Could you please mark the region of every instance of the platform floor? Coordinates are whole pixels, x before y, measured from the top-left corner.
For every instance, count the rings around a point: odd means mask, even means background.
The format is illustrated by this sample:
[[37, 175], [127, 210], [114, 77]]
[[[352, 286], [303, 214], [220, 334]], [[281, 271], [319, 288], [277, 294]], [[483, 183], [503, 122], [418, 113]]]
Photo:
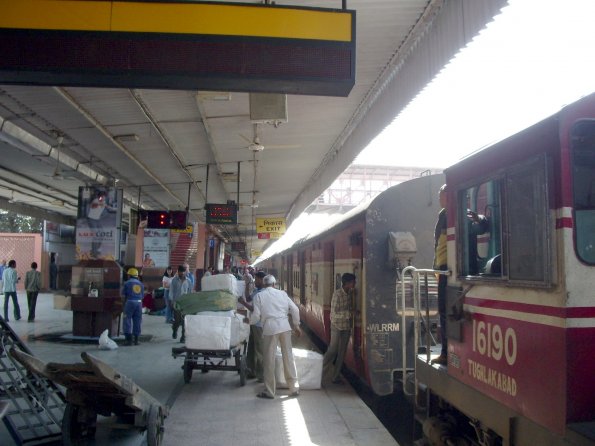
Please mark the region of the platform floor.
[[[346, 445], [384, 446], [398, 444], [348, 383], [341, 385], [330, 384], [319, 390], [302, 390], [298, 398], [287, 397], [287, 390], [279, 390], [276, 400], [263, 400], [255, 397], [263, 385], [249, 379], [244, 387], [239, 386], [239, 375], [234, 371], [211, 371], [205, 374], [195, 370], [190, 384], [184, 384], [181, 367], [184, 359], [171, 357], [171, 348], [182, 344], [171, 338], [171, 329], [162, 316], [143, 315], [143, 335], [151, 338], [138, 346], [128, 347], [122, 346], [113, 351], [98, 350], [96, 344], [83, 344], [48, 339], [71, 333], [72, 312], [53, 309], [53, 294], [43, 293], [39, 294], [35, 323], [28, 323], [26, 297], [24, 293], [18, 293], [23, 319], [15, 322], [12, 318], [12, 301], [9, 308], [10, 324], [37, 357], [45, 361], [69, 363], [81, 362], [80, 353], [86, 351], [96, 356], [136, 382], [141, 387], [170, 408], [170, 413], [165, 422], [164, 446], [240, 444], [244, 446], [253, 445], [290, 446], [313, 445], [325, 446]], [[133, 431], [121, 431], [108, 429], [99, 424], [94, 445], [145, 445], [145, 436]], [[2, 422], [0, 426], [0, 445], [15, 444]], [[295, 346], [315, 349], [307, 338], [301, 338]]]

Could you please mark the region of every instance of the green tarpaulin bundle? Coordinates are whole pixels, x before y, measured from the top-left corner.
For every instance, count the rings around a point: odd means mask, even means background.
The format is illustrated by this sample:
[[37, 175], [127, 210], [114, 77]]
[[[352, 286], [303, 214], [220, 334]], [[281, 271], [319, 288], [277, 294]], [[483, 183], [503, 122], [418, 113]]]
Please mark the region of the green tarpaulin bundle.
[[174, 301], [174, 308], [186, 315], [194, 314], [205, 311], [224, 311], [235, 310], [237, 305], [237, 299], [235, 295], [223, 290], [215, 290], [211, 291], [201, 291], [183, 295]]

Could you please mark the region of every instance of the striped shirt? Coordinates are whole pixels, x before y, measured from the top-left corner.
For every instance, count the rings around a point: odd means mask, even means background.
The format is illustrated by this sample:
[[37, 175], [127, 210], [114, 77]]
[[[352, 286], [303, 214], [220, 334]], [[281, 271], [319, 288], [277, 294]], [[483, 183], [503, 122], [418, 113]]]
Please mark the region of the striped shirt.
[[352, 326], [353, 310], [353, 301], [351, 296], [344, 291], [342, 287], [334, 291], [331, 301], [331, 308], [330, 317], [332, 326], [339, 330], [351, 330]]

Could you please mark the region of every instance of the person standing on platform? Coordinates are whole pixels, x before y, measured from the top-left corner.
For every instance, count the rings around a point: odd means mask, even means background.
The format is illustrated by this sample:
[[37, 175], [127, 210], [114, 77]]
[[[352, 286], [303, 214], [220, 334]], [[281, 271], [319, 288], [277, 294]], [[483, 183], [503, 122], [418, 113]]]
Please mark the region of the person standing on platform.
[[[248, 369], [248, 378], [252, 379], [257, 378], [258, 382], [264, 382], [263, 369], [263, 345], [262, 324], [260, 321], [250, 326], [250, 335], [248, 343], [248, 349], [246, 361]], [[252, 313], [254, 310], [253, 303], [256, 296], [264, 287], [263, 279], [267, 275], [263, 272], [259, 272], [255, 274], [254, 285], [254, 290], [248, 294], [249, 284], [246, 282], [246, 299], [242, 296], [238, 301]]]
[[144, 286], [140, 281], [138, 277], [140, 272], [135, 268], [129, 268], [128, 272], [129, 278], [124, 284], [122, 293], [125, 300], [124, 311], [125, 316], [124, 321], [124, 332], [126, 340], [126, 345], [130, 346], [134, 341], [134, 345], [138, 345], [141, 332], [142, 314], [142, 300], [144, 296]]
[[14, 308], [14, 316], [15, 320], [20, 320], [21, 317], [16, 288], [17, 283], [20, 279], [16, 270], [16, 261], [11, 259], [8, 263], [8, 267], [4, 269], [2, 277], [4, 297], [5, 295], [4, 304], [4, 320], [9, 323], [8, 314], [8, 309], [9, 297], [12, 297]]
[[245, 284], [245, 295], [248, 299], [253, 292], [255, 288], [255, 284], [254, 275], [250, 272], [248, 268], [244, 268], [241, 280], [243, 280]]
[[38, 294], [41, 288], [41, 275], [39, 271], [36, 270], [38, 266], [36, 262], [31, 262], [31, 270], [26, 273], [24, 286], [26, 290], [29, 314], [28, 315], [28, 322], [34, 322], [36, 305]]
[[2, 260], [2, 261], [0, 264], [0, 291], [3, 289], [2, 284], [2, 276], [4, 271], [7, 267], [6, 262], [7, 264], [6, 260]]
[[162, 285], [164, 289], [164, 294], [163, 296], [165, 304], [165, 319], [166, 323], [173, 323], [173, 313], [172, 306], [169, 300], [169, 291], [172, 279], [174, 275], [173, 272], [173, 268], [170, 266], [168, 266], [165, 271], [162, 280]]
[[170, 287], [169, 296], [173, 311], [174, 319], [172, 327], [172, 338], [176, 340], [178, 329], [181, 325], [182, 329], [182, 334], [179, 342], [185, 342], [185, 330], [183, 316], [180, 311], [174, 308], [175, 301], [181, 296], [191, 292], [191, 285], [186, 273], [186, 268], [183, 264], [178, 267], [176, 276], [172, 279]]
[[342, 286], [335, 291], [331, 299], [331, 308], [330, 312], [331, 328], [330, 342], [323, 360], [323, 376], [331, 375], [332, 382], [336, 384], [342, 383], [340, 376], [351, 333], [353, 322], [353, 293], [356, 283], [356, 278], [354, 274], [348, 273], [344, 273], [341, 277]]
[[50, 288], [51, 290], [55, 290], [57, 289], [57, 285], [58, 267], [56, 261], [56, 255], [55, 253], [51, 253], [50, 258], [49, 274], [50, 282]]
[[301, 330], [299, 326], [299, 309], [284, 291], [272, 288], [276, 281], [273, 275], [266, 275], [263, 280], [266, 288], [257, 294], [254, 300], [254, 310], [250, 318], [251, 325], [261, 320], [263, 327], [263, 362], [265, 390], [257, 394], [258, 398], [274, 399], [276, 390], [275, 367], [275, 355], [278, 344], [281, 348], [285, 377], [291, 396], [299, 396], [299, 386], [296, 368], [292, 350], [291, 334], [292, 330], [288, 317], [291, 314], [296, 336], [301, 336]]
[[[446, 213], [447, 199], [447, 185], [445, 184], [439, 189], [439, 202], [441, 209], [439, 213], [435, 229], [435, 250], [433, 268], [436, 270], [447, 271], [447, 217]], [[431, 361], [432, 364], [447, 365], [447, 355], [446, 312], [446, 298], [447, 276], [440, 274], [438, 277], [438, 304], [441, 340], [441, 355]]]
[[189, 281], [190, 285], [190, 291], [188, 292], [192, 292], [195, 288], [195, 277], [190, 268], [189, 264], [187, 263], [186, 262], [183, 266], [185, 267], [186, 272], [186, 276]]

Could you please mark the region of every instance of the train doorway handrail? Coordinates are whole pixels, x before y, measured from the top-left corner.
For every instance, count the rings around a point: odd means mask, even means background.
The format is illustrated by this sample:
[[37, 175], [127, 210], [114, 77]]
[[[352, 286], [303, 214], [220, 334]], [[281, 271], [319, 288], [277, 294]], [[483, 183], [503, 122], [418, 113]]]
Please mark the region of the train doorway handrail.
[[[402, 380], [403, 391], [404, 395], [411, 396], [415, 395], [417, 401], [417, 383], [413, 394], [406, 390], [407, 380], [407, 359], [406, 298], [406, 276], [409, 272], [412, 278], [413, 291], [412, 294], [414, 314], [414, 358], [419, 350], [419, 340], [421, 329], [421, 297], [420, 276], [423, 276], [426, 296], [426, 304], [428, 300], [428, 275], [451, 275], [449, 270], [419, 269], [413, 266], [407, 266], [402, 270], [400, 275], [401, 283], [401, 297], [402, 319], [401, 323], [402, 343], [402, 362], [403, 366], [402, 371], [403, 375]], [[429, 322], [429, 305], [426, 305], [426, 328], [425, 332], [426, 352], [426, 361], [430, 363], [431, 353], [431, 336]], [[396, 308], [399, 308], [398, 295]], [[413, 369], [415, 374], [415, 361], [414, 359]]]

